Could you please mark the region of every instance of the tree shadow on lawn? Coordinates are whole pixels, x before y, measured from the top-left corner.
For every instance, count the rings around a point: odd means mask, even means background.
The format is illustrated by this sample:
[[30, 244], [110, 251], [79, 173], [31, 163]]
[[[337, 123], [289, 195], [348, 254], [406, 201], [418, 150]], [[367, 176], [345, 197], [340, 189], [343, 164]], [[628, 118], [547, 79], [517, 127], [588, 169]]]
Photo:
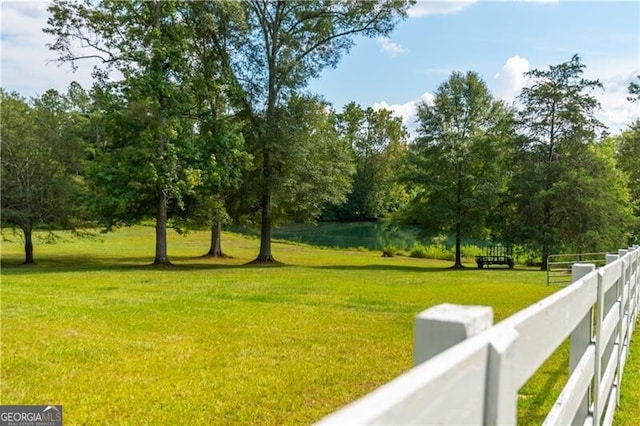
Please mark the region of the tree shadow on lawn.
[[148, 270], [172, 271], [212, 270], [258, 268], [263, 269], [297, 267], [305, 267], [322, 270], [365, 271], [390, 271], [423, 273], [436, 272], [440, 273], [447, 272], [456, 273], [462, 271], [476, 271], [480, 274], [490, 271], [526, 272], [530, 269], [520, 269], [496, 268], [479, 270], [475, 268], [469, 267], [462, 269], [452, 269], [447, 266], [433, 266], [382, 264], [352, 265], [344, 264], [310, 265], [289, 263], [261, 264], [247, 264], [244, 259], [204, 257], [200, 256], [171, 256], [172, 265], [153, 265], [153, 256], [133, 256], [129, 257], [103, 256], [88, 256], [64, 254], [42, 256], [36, 259], [36, 265], [25, 265], [22, 258], [18, 256], [10, 256], [0, 259], [1, 272], [3, 276], [19, 275], [35, 275], [53, 273]]
[[359, 271], [388, 271], [411, 272], [445, 272], [451, 270], [446, 267], [423, 266], [407, 265], [392, 265], [371, 264], [367, 265], [333, 265], [311, 266], [312, 269], [329, 270]]
[[[534, 385], [529, 388], [535, 389], [533, 393], [525, 393], [522, 388], [518, 395], [518, 423], [528, 425], [537, 425], [542, 424], [553, 404], [566, 384], [567, 380], [567, 374], [569, 362], [568, 357], [568, 352], [558, 356], [559, 360], [557, 364], [554, 368], [548, 368], [540, 367], [534, 375], [538, 375], [545, 378], [542, 385]], [[527, 389], [527, 383], [522, 387]]]
[[302, 266], [302, 265], [277, 263], [273, 264], [247, 264], [246, 259], [194, 256], [170, 256], [171, 265], [153, 265], [153, 256], [133, 256], [127, 257], [101, 256], [64, 255], [50, 255], [37, 257], [35, 264], [24, 264], [24, 258], [17, 256], [6, 256], [0, 260], [1, 274], [5, 276], [20, 275], [41, 275], [53, 273], [102, 272], [133, 271], [164, 271], [168, 273], [174, 272], [204, 270], [215, 270], [257, 268], [263, 269]]
[[447, 272], [455, 273], [466, 272], [472, 272], [485, 273], [488, 271], [523, 272], [532, 272], [528, 269], [521, 269], [517, 268], [513, 269], [504, 268], [484, 269], [480, 269], [469, 267], [461, 269], [454, 269], [448, 266], [430, 266], [408, 265], [395, 265], [372, 264], [368, 265], [334, 265], [312, 266], [311, 268], [319, 269], [338, 270], [364, 270], [362, 271], [370, 270], [414, 272], [436, 272], [440, 273]]

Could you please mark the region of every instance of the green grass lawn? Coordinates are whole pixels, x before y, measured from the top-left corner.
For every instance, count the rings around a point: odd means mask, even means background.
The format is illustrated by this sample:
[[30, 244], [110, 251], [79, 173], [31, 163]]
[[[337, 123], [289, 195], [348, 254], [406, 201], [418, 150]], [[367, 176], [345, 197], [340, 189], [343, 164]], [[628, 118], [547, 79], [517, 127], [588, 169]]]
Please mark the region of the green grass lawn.
[[[303, 424], [312, 422], [372, 390], [412, 367], [413, 317], [422, 310], [442, 302], [493, 306], [496, 322], [551, 294], [556, 288], [546, 286], [544, 273], [530, 269], [448, 270], [449, 263], [404, 257], [382, 258], [379, 252], [335, 250], [281, 243], [274, 245], [274, 255], [284, 266], [242, 266], [257, 255], [258, 240], [225, 233], [222, 247], [233, 258], [221, 259], [198, 258], [208, 249], [208, 234], [170, 235], [170, 254], [175, 266], [167, 269], [147, 266], [153, 259], [153, 227], [134, 227], [92, 239], [67, 238], [54, 245], [36, 245], [36, 266], [23, 266], [20, 240], [2, 242], [0, 404], [63, 404], [65, 424]], [[521, 391], [519, 417], [521, 424], [539, 424], [566, 379], [567, 351], [564, 345]], [[638, 381], [639, 354], [633, 352], [627, 367], [632, 374], [625, 377], [620, 424], [631, 425], [640, 415], [638, 400], [624, 396]]]

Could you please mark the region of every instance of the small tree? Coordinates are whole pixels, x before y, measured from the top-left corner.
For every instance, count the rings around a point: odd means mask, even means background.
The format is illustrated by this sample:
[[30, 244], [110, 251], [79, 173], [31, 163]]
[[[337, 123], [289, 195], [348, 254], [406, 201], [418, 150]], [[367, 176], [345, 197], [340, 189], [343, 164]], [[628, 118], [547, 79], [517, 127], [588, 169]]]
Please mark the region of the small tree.
[[327, 212], [328, 216], [332, 214], [341, 220], [374, 220], [383, 218], [398, 210], [406, 202], [408, 198], [403, 186], [398, 181], [400, 166], [406, 153], [408, 134], [400, 118], [394, 116], [387, 110], [363, 109], [355, 103], [349, 103], [338, 116], [338, 124], [340, 135], [350, 146], [356, 167], [352, 188], [345, 203]]
[[22, 230], [25, 243], [25, 264], [35, 264], [33, 240], [33, 231], [40, 228], [51, 229], [72, 228], [77, 209], [75, 197], [81, 190], [82, 179], [78, 176], [81, 165], [81, 156], [84, 150], [82, 141], [77, 134], [81, 126], [69, 112], [69, 105], [65, 97], [52, 90], [29, 102], [15, 93], [8, 93], [0, 88], [0, 108], [2, 112], [1, 141], [1, 218], [3, 226], [16, 226]]

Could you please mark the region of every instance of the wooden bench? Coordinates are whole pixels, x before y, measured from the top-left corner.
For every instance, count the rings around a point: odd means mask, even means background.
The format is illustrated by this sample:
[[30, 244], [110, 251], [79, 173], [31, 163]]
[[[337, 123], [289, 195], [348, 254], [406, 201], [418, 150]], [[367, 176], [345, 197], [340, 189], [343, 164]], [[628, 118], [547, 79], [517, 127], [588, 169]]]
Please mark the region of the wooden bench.
[[485, 254], [480, 256], [475, 256], [476, 264], [477, 262], [478, 269], [482, 269], [486, 265], [498, 264], [503, 265], [508, 265], [509, 269], [513, 269], [515, 263], [513, 257], [513, 250], [512, 246], [503, 246], [491, 246], [485, 247]]

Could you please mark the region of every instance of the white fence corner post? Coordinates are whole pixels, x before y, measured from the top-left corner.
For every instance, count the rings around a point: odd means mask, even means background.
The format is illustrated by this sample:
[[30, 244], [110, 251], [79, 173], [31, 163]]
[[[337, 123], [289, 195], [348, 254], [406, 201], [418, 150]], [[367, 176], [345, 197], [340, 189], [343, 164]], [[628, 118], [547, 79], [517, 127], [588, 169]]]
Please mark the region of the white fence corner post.
[[506, 328], [492, 338], [489, 347], [487, 381], [485, 399], [485, 426], [512, 425], [517, 425], [517, 413], [518, 391], [514, 382], [515, 370], [517, 368], [512, 350], [513, 346], [519, 338], [518, 332], [512, 328]]
[[424, 311], [417, 315], [415, 323], [414, 354], [414, 365], [417, 365], [431, 358], [449, 348], [491, 327], [493, 323], [493, 308], [484, 306], [469, 306], [449, 304], [440, 304]]
[[[577, 367], [584, 353], [592, 342], [593, 336], [593, 309], [590, 309], [570, 335], [570, 347], [569, 374], [571, 374]], [[582, 278], [595, 270], [595, 264], [587, 263], [577, 263], [572, 266], [572, 282], [576, 282]], [[576, 413], [573, 424], [584, 424], [589, 415], [589, 391], [587, 391]]]

